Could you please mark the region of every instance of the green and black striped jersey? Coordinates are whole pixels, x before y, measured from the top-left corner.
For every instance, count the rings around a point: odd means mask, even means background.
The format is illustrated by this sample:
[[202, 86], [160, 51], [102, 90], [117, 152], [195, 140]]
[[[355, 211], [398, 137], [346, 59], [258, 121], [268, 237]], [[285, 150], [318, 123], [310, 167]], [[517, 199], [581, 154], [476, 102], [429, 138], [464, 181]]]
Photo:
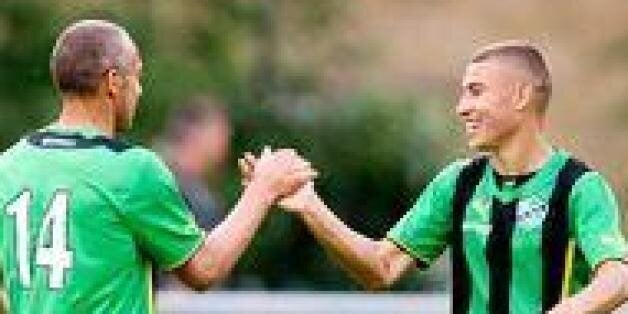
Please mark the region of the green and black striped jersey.
[[[564, 288], [568, 293], [575, 293], [587, 283], [593, 269], [604, 260], [625, 258], [627, 251], [625, 240], [621, 232], [618, 205], [611, 189], [599, 173], [592, 171], [564, 151], [557, 149], [541, 169], [519, 182], [501, 179], [485, 157], [463, 162], [455, 162], [443, 170], [426, 188], [413, 207], [387, 234], [388, 238], [424, 265], [430, 265], [450, 244], [452, 249], [453, 279], [452, 313], [513, 313], [517, 314], [542, 313], [552, 308], [560, 299], [564, 281], [570, 285]], [[576, 248], [569, 255], [569, 247]]]

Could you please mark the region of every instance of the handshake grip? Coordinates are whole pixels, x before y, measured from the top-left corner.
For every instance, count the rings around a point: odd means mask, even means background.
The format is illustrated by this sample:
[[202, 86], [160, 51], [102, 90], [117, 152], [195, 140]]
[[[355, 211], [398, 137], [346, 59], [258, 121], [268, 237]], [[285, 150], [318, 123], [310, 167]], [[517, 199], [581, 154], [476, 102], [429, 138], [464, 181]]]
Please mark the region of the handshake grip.
[[242, 177], [242, 183], [244, 186], [253, 185], [262, 186], [264, 190], [271, 194], [274, 200], [280, 199], [280, 205], [293, 205], [289, 207], [297, 207], [299, 202], [295, 199], [289, 199], [293, 197], [305, 196], [306, 192], [309, 196], [313, 191], [313, 185], [312, 181], [316, 178], [318, 174], [316, 170], [312, 168], [311, 163], [303, 158], [294, 149], [280, 149], [273, 151], [268, 147], [265, 147], [261, 154], [257, 157], [251, 153], [247, 152], [238, 162]]

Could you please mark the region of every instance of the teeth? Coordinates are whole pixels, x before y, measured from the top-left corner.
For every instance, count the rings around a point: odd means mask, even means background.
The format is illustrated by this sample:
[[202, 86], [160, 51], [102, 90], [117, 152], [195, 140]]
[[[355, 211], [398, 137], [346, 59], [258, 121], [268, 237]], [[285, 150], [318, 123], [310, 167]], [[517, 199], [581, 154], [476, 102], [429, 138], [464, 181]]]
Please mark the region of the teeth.
[[469, 121], [470, 122], [465, 123], [465, 129], [466, 127], [467, 131], [472, 131], [470, 132], [477, 130], [479, 127], [479, 123], [474, 121], [473, 122]]
[[480, 127], [481, 123], [482, 122], [478, 119], [472, 118], [474, 119], [468, 119], [464, 120], [464, 126], [467, 133], [475, 133]]

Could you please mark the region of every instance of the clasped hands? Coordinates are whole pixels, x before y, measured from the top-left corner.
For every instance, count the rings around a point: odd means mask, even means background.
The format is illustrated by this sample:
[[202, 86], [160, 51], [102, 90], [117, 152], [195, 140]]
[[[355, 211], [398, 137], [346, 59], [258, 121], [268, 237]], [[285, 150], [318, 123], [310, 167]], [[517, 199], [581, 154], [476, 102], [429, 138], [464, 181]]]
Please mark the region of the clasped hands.
[[244, 186], [255, 185], [262, 185], [277, 203], [281, 207], [285, 210], [295, 212], [303, 212], [309, 209], [311, 204], [319, 199], [315, 191], [313, 181], [318, 175], [317, 171], [311, 167], [311, 163], [303, 158], [294, 149], [280, 149], [273, 151], [267, 145], [258, 157], [249, 152], [244, 153], [244, 156], [238, 160], [238, 165], [240, 169], [242, 177], [242, 183]]

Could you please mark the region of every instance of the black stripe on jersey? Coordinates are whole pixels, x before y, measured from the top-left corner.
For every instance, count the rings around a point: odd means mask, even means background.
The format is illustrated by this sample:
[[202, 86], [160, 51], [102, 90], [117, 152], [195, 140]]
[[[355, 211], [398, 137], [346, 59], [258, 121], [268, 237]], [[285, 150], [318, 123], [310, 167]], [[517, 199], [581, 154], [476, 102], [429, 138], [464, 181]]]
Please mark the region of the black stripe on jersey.
[[487, 251], [486, 253], [489, 273], [489, 313], [497, 314], [510, 312], [510, 289], [512, 278], [512, 237], [516, 221], [516, 210], [518, 199], [505, 204], [494, 197], [491, 208], [491, 223], [492, 228], [488, 238]]
[[467, 205], [471, 199], [484, 173], [488, 158], [484, 157], [479, 157], [474, 159], [462, 169], [456, 183], [453, 201], [453, 226], [450, 241], [452, 247], [452, 251], [451, 255], [453, 272], [452, 302], [451, 306], [453, 314], [466, 314], [469, 312], [470, 300], [470, 276], [466, 259], [463, 248], [463, 223], [465, 216]]
[[61, 133], [49, 131], [42, 131], [30, 135], [27, 139], [30, 144], [45, 149], [88, 149], [100, 147], [103, 147], [115, 152], [122, 152], [132, 147], [133, 146], [122, 141], [113, 139], [103, 136], [86, 137], [79, 133]]
[[555, 305], [559, 302], [565, 269], [565, 260], [569, 237], [568, 200], [573, 186], [582, 175], [590, 170], [585, 164], [570, 157], [559, 173], [549, 203], [549, 211], [543, 223], [542, 236], [543, 283], [542, 290], [543, 312], [549, 311]]

